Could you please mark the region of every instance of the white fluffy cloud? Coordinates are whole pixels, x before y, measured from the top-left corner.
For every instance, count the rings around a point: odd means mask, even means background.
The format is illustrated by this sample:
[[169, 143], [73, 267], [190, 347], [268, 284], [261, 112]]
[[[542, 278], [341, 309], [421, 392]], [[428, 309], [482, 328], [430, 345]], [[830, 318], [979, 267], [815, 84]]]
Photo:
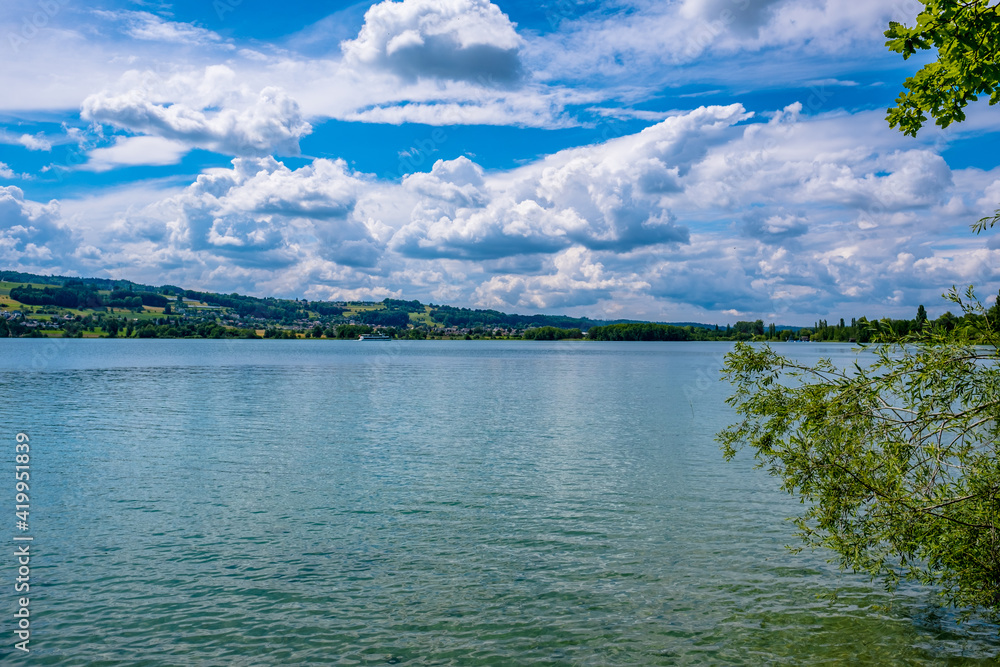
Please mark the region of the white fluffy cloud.
[[150, 72], [131, 71], [119, 83], [119, 92], [104, 91], [90, 96], [82, 104], [81, 118], [136, 133], [151, 135], [197, 147], [236, 156], [299, 155], [299, 139], [312, 131], [310, 124], [304, 120], [297, 103], [278, 87], [267, 87], [256, 93], [238, 83], [236, 73], [226, 66], [210, 66], [203, 71], [162, 77]]
[[396, 124], [400, 123], [510, 125], [553, 128], [579, 124], [564, 111], [572, 104], [590, 104], [603, 97], [591, 91], [535, 83], [521, 56], [527, 42], [507, 16], [489, 0], [404, 0], [397, 2], [387, 0], [371, 7], [356, 38], [340, 42], [341, 60], [303, 64], [296, 61], [282, 62], [281, 71], [290, 77], [295, 95], [311, 113], [354, 121]]
[[71, 261], [78, 248], [78, 237], [61, 221], [59, 203], [54, 201], [44, 204], [26, 200], [22, 189], [12, 186], [0, 187], [0, 258], [5, 265], [40, 270], [64, 266]]
[[549, 272], [541, 275], [497, 275], [477, 287], [474, 294], [475, 303], [487, 307], [542, 311], [592, 305], [604, 300], [611, 300], [615, 294], [623, 292], [636, 292], [646, 289], [651, 286], [634, 274], [617, 274], [610, 272], [597, 260], [592, 252], [578, 246], [565, 250], [554, 256], [550, 263]]
[[829, 207], [853, 209], [871, 218], [894, 212], [940, 204], [951, 185], [951, 171], [940, 155], [924, 148], [899, 148], [906, 143], [892, 135], [874, 136], [881, 120], [876, 113], [863, 113], [852, 116], [833, 114], [810, 119], [799, 118], [800, 104], [794, 104], [777, 114], [768, 124], [750, 125], [739, 137], [708, 153], [705, 159], [694, 165], [684, 190], [692, 202], [710, 202], [729, 208], [758, 205], [808, 205], [814, 210]]
[[223, 258], [239, 266], [282, 268], [319, 258], [345, 266], [371, 266], [378, 258], [382, 246], [369, 229], [369, 221], [356, 219], [354, 211], [358, 196], [366, 181], [348, 171], [344, 161], [317, 160], [299, 170], [291, 170], [272, 158], [236, 158], [231, 169], [214, 169], [203, 174], [184, 192], [139, 211], [133, 211], [119, 222], [115, 232], [118, 240], [126, 244], [152, 242], [171, 253], [191, 252]]
[[139, 136], [135, 137], [117, 137], [113, 146], [95, 149], [90, 152], [88, 162], [80, 167], [84, 170], [99, 172], [107, 171], [116, 167], [144, 165], [154, 166], [176, 164], [189, 149], [185, 144], [160, 137], [148, 136]]
[[616, 139], [596, 146], [565, 151], [488, 184], [479, 169], [466, 159], [437, 163], [429, 174], [416, 174], [404, 180], [404, 187], [424, 195], [412, 213], [412, 220], [393, 238], [392, 247], [405, 255], [416, 257], [457, 257], [487, 259], [530, 253], [549, 253], [577, 245], [593, 250], [623, 252], [645, 246], [688, 242], [688, 229], [677, 224], [666, 198], [682, 190], [681, 178], [733, 124], [749, 117], [739, 105], [703, 108], [689, 114], [672, 117], [634, 136]]
[[476, 82], [487, 86], [512, 84], [523, 76], [519, 52], [523, 41], [508, 18], [498, 7], [487, 0], [386, 0], [367, 10], [364, 25], [356, 39], [343, 42], [342, 48], [347, 64], [388, 70], [405, 79], [438, 78]]
[[53, 144], [42, 135], [34, 135], [22, 134], [17, 141], [28, 150], [35, 151], [50, 151]]

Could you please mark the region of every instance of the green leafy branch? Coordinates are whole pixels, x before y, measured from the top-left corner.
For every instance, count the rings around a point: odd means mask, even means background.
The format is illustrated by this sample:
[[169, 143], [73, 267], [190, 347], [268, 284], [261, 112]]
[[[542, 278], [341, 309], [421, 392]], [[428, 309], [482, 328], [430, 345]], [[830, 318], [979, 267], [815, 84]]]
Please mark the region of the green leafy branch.
[[906, 579], [936, 585], [949, 604], [1000, 619], [1000, 467], [997, 463], [998, 415], [1000, 411], [1000, 372], [997, 331], [970, 287], [963, 295], [953, 288], [948, 297], [969, 313], [980, 314], [981, 327], [948, 332], [929, 327], [903, 338], [884, 338], [863, 350], [858, 361], [849, 368], [836, 367], [828, 358], [810, 366], [778, 355], [768, 347], [741, 343], [727, 357], [723, 374], [737, 389], [728, 401], [741, 418], [717, 435], [727, 458], [748, 447], [760, 465], [782, 481], [782, 489], [803, 499], [803, 513], [794, 520], [805, 546], [832, 548], [841, 566], [882, 579], [890, 590]]
[[990, 0], [920, 0], [924, 7], [917, 17], [915, 26], [911, 27], [892, 21], [885, 33], [887, 47], [907, 59], [918, 51], [936, 49], [938, 58], [904, 81], [904, 91], [896, 98], [896, 106], [888, 109], [887, 120], [892, 128], [898, 127], [904, 134], [915, 136], [927, 120], [927, 112], [933, 117], [938, 126], [947, 127], [953, 122], [965, 120], [965, 107], [982, 95], [989, 95], [990, 105], [1000, 102], [1000, 92], [996, 84], [1000, 76], [1000, 4]]

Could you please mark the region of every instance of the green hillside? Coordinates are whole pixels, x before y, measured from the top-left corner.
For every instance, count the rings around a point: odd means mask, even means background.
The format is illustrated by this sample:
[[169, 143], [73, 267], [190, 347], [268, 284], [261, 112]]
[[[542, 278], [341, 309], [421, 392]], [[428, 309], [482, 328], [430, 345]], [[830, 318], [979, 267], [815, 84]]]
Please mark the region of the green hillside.
[[[793, 340], [866, 342], [872, 334], [873, 322], [863, 317], [831, 324], [822, 319], [810, 328], [742, 321], [722, 326], [696, 323], [657, 323], [628, 320], [606, 321], [549, 314], [511, 314], [489, 309], [474, 309], [396, 299], [373, 302], [327, 302], [196, 291], [172, 285], [150, 286], [123, 280], [38, 275], [19, 272], [0, 272], [0, 336], [104, 337], [293, 338], [352, 338], [377, 330], [396, 338], [424, 339], [428, 338], [566, 340], [585, 338], [612, 341], [754, 340], [785, 341]], [[927, 319], [922, 306], [914, 320], [883, 320], [880, 325], [902, 335], [923, 327]], [[946, 313], [932, 323], [937, 328], [973, 327], [981, 324]]]

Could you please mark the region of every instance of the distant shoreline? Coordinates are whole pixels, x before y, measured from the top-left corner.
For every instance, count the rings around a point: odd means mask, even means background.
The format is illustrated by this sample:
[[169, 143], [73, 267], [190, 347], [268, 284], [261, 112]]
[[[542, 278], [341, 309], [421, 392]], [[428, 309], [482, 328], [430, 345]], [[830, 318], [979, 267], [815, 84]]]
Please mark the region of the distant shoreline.
[[[366, 341], [371, 342], [481, 342], [558, 343], [594, 344], [607, 343], [728, 343], [745, 342], [765, 344], [785, 344], [844, 345], [855, 346], [869, 343], [841, 341], [802, 341], [798, 340], [776, 341], [743, 341], [736, 339], [690, 340], [593, 340], [585, 338], [579, 339], [541, 340], [518, 338], [478, 338], [466, 339], [461, 337], [443, 338], [435, 338], [422, 339], [408, 338], [394, 338], [388, 341]], [[317, 341], [351, 343], [361, 341], [349, 338], [314, 338], [298, 337], [294, 338], [234, 337], [169, 337], [161, 336], [144, 338], [135, 336], [127, 337], [93, 336], [51, 336], [42, 335], [34, 336], [0, 337], [0, 340], [44, 340], [61, 341], [75, 340], [160, 341], [173, 340], [206, 341]]]

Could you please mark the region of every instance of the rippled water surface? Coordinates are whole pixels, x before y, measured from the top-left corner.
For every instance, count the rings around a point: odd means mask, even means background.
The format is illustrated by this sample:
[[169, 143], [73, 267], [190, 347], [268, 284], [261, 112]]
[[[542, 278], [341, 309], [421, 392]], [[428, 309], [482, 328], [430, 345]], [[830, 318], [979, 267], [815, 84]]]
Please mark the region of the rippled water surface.
[[[727, 344], [633, 343], [40, 340], [0, 340], [0, 437], [8, 441], [6, 465], [13, 468], [13, 435], [27, 430], [32, 446], [32, 664], [74, 665], [578, 664], [587, 665], [784, 664], [989, 664], [1000, 652], [995, 626], [956, 626], [948, 613], [934, 609], [932, 593], [916, 589], [891, 598], [861, 579], [826, 564], [823, 553], [790, 554], [782, 546], [793, 541], [787, 521], [799, 507], [746, 458], [725, 464], [712, 435], [733, 417], [722, 401], [731, 389], [716, 378]], [[796, 356], [854, 358], [847, 346], [787, 345]], [[12, 557], [1, 559], [5, 609], [14, 610]], [[11, 657], [13, 632], [4, 632], [0, 656]], [[0, 496], [13, 501], [13, 480]]]

